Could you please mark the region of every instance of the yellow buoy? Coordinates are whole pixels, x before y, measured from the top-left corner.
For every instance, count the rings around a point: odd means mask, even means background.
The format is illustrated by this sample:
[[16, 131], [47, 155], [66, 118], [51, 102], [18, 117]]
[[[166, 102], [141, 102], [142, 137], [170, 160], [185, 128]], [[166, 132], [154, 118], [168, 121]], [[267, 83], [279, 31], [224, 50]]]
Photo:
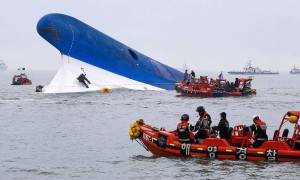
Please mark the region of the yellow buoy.
[[100, 91], [100, 92], [105, 93], [110, 93], [112, 90], [109, 88], [102, 88]]
[[296, 116], [290, 116], [288, 119], [289, 122], [292, 123], [297, 123], [298, 121], [298, 117]]
[[133, 133], [137, 132], [136, 128], [132, 128], [131, 130]]
[[129, 133], [130, 136], [133, 136], [133, 132], [131, 130]]
[[138, 130], [135, 134], [134, 132], [134, 137], [139, 137], [140, 133]]

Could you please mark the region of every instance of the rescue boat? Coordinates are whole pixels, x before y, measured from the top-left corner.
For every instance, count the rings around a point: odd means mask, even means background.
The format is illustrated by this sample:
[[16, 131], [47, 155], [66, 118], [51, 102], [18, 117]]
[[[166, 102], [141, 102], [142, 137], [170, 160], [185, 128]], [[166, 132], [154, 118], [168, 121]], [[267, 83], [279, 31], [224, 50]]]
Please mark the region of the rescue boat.
[[[254, 149], [251, 145], [254, 140], [253, 135], [248, 131], [244, 131], [244, 125], [238, 125], [233, 128], [230, 128], [228, 140], [214, 137], [205, 139], [201, 144], [196, 144], [180, 143], [176, 135], [175, 131], [168, 131], [154, 127], [150, 125], [146, 125], [142, 119], [138, 120], [130, 126], [130, 130], [129, 132], [130, 138], [135, 140], [147, 150], [151, 152], [153, 155], [162, 156], [191, 157], [198, 157], [216, 159], [246, 160], [251, 161], [300, 161], [300, 140], [299, 136], [300, 126], [298, 122], [300, 114], [300, 111], [288, 111], [283, 117], [279, 127], [274, 133], [273, 139], [265, 141], [260, 147]], [[282, 135], [279, 135], [284, 127], [282, 126], [288, 122], [294, 126], [293, 133], [289, 138], [288, 136], [288, 129], [284, 129]]]
[[251, 77], [247, 78], [237, 78], [237, 80], [235, 84], [228, 85], [225, 80], [216, 79], [216, 80], [211, 79], [209, 83], [207, 76], [200, 76], [200, 78], [194, 78], [188, 83], [184, 81], [175, 84], [175, 89], [177, 93], [181, 93], [182, 96], [195, 97], [216, 97], [237, 96], [244, 96], [254, 94], [256, 94], [256, 89], [251, 88], [251, 81], [253, 80]]
[[32, 83], [33, 82], [29, 79], [28, 78], [26, 74], [24, 73], [19, 74], [21, 75], [14, 75], [13, 79], [12, 80], [12, 84], [10, 85], [31, 85]]

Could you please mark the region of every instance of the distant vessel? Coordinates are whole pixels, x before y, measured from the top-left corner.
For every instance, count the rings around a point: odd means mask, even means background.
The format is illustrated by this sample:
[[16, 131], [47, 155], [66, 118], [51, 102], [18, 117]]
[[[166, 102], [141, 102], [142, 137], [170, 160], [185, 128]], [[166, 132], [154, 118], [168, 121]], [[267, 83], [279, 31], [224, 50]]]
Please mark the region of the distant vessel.
[[300, 74], [300, 69], [294, 65], [295, 66], [291, 69], [290, 74]]
[[7, 70], [7, 66], [4, 62], [4, 60], [3, 62], [0, 58], [0, 70], [4, 71]]
[[12, 84], [10, 85], [31, 85], [32, 83], [33, 82], [29, 79], [28, 78], [24, 71], [25, 71], [25, 68], [20, 68], [17, 70], [21, 71], [20, 75], [14, 75], [13, 79], [12, 80]]
[[244, 71], [230, 71], [227, 73], [232, 74], [236, 75], [234, 74], [250, 75], [254, 75], [259, 74], [257, 75], [264, 74], [268, 75], [271, 74], [279, 74], [278, 70], [277, 72], [275, 72], [268, 70], [262, 70], [258, 67], [252, 67], [251, 63], [251, 59], [245, 67], [244, 66]]

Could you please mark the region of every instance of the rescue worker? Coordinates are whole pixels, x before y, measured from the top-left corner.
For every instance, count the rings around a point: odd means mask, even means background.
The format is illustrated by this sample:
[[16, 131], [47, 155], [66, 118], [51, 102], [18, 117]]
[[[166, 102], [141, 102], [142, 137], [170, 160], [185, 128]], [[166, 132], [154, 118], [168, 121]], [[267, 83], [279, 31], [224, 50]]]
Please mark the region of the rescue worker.
[[193, 136], [192, 130], [197, 130], [197, 127], [195, 127], [188, 123], [189, 119], [189, 115], [187, 114], [183, 114], [181, 117], [181, 122], [177, 125], [178, 141], [182, 143], [197, 143], [197, 142], [191, 135]]
[[217, 126], [213, 126], [212, 129], [212, 131], [219, 131], [219, 134], [220, 138], [228, 140], [229, 123], [227, 119], [226, 118], [226, 114], [225, 112], [221, 112], [220, 115], [220, 119], [221, 117], [219, 124]]
[[190, 75], [193, 77], [191, 78], [195, 78], [195, 73], [192, 69]]
[[268, 136], [266, 132], [267, 128], [267, 127], [266, 123], [262, 121], [259, 117], [260, 116], [254, 115], [253, 118], [253, 124], [247, 128], [251, 131], [250, 132], [255, 132], [254, 136], [255, 134], [254, 140], [255, 140], [253, 144], [252, 145], [253, 148], [257, 148], [263, 144], [264, 142], [268, 140]]
[[199, 118], [199, 119], [195, 125], [195, 127], [198, 127], [199, 129], [197, 133], [195, 135], [195, 139], [200, 139], [199, 143], [200, 142], [204, 140], [204, 139], [208, 138], [208, 131], [210, 130], [210, 126], [212, 121], [211, 120], [211, 116], [206, 112], [204, 107], [203, 106], [199, 106], [198, 108], [197, 106], [196, 112], [198, 112], [200, 117]]
[[77, 80], [82, 83], [87, 87], [85, 88], [89, 88], [90, 87], [86, 84], [85, 80], [86, 81], [90, 84], [91, 84], [89, 80], [86, 78], [86, 74], [83, 73], [81, 74], [80, 75], [77, 79]]
[[183, 76], [183, 81], [187, 82], [188, 78], [188, 70], [185, 70], [184, 77]]

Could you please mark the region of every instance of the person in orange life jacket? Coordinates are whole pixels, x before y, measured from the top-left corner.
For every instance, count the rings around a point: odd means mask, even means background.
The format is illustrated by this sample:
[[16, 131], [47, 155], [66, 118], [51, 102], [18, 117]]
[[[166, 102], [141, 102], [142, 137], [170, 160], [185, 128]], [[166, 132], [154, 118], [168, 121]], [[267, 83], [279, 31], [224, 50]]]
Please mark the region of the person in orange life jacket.
[[207, 130], [209, 130], [212, 121], [211, 120], [211, 116], [206, 112], [204, 107], [203, 106], [199, 106], [198, 108], [197, 106], [196, 112], [198, 112], [200, 117], [196, 124], [195, 123], [195, 127], [198, 127], [199, 129], [197, 133], [195, 135], [195, 139], [200, 139], [202, 140], [208, 138]]
[[260, 116], [254, 115], [253, 118], [253, 124], [247, 128], [251, 131], [250, 132], [255, 132], [254, 144], [253, 142], [252, 147], [257, 148], [263, 144], [264, 142], [268, 140], [268, 136], [266, 132], [267, 128], [267, 127], [266, 123], [262, 121], [259, 117]]
[[197, 141], [190, 135], [194, 136], [193, 135], [192, 131], [197, 129], [197, 127], [195, 127], [188, 123], [189, 119], [189, 115], [187, 114], [183, 114], [181, 117], [181, 122], [177, 125], [178, 141], [182, 143], [197, 143]]
[[227, 119], [226, 118], [226, 114], [227, 113], [223, 112], [221, 114], [220, 112], [220, 116], [221, 118], [219, 123], [218, 126], [214, 126], [212, 127], [212, 131], [219, 131], [219, 134], [220, 138], [228, 140], [226, 139], [228, 139], [228, 135], [229, 123]]

